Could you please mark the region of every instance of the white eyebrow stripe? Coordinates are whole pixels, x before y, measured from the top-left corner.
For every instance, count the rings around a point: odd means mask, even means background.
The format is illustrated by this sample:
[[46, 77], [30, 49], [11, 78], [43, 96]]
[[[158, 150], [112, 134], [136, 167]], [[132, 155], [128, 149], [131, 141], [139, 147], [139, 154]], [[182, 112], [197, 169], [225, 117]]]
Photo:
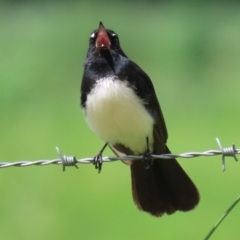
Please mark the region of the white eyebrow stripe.
[[95, 37], [95, 33], [93, 33], [89, 36], [92, 38], [94, 38]]

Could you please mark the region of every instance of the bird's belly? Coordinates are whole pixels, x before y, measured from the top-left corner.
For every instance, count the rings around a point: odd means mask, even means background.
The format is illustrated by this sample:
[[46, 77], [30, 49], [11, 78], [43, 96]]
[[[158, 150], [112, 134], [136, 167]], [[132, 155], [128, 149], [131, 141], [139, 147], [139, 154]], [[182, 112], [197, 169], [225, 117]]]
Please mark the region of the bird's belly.
[[125, 82], [112, 77], [100, 79], [88, 95], [85, 109], [86, 119], [92, 131], [105, 141], [113, 145], [116, 143], [120, 143], [131, 149], [135, 154], [141, 154], [147, 149], [146, 138], [149, 137], [150, 149], [152, 149], [153, 141], [153, 135], [152, 137], [154, 120], [147, 110], [144, 108], [143, 102]]

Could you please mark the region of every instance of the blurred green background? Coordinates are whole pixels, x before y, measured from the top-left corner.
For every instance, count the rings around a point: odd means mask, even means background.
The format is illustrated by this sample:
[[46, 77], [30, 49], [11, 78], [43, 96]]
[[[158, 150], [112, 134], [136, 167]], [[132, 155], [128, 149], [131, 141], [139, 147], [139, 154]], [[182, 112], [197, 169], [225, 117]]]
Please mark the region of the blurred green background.
[[[2, 1], [0, 9], [0, 162], [11, 161], [49, 159], [58, 158], [54, 147], [58, 145], [64, 154], [75, 155], [79, 158], [94, 156], [104, 143], [89, 130], [79, 106], [79, 89], [88, 42], [89, 35], [93, 29], [97, 28], [100, 20], [109, 28], [114, 30], [119, 34], [122, 47], [128, 56], [145, 70], [153, 81], [167, 124], [170, 138], [168, 144], [173, 153], [219, 149], [214, 138], [219, 137], [223, 146], [229, 146], [233, 143], [240, 148], [240, 115], [239, 111], [240, 65], [240, 5], [231, 1], [227, 2], [206, 3], [188, 2], [180, 4], [148, 2], [88, 2], [62, 1], [58, 2]], [[79, 169], [69, 168], [63, 174], [61, 166], [54, 166], [0, 169], [0, 239], [6, 240], [25, 239], [151, 239], [202, 239], [227, 208], [239, 194], [239, 166], [231, 158], [227, 159], [227, 170], [224, 174], [221, 170], [221, 156], [178, 160], [199, 188], [201, 195], [201, 202], [194, 211], [155, 218], [145, 213], [138, 211], [131, 198], [130, 169], [120, 162], [104, 164], [102, 174], [98, 174], [92, 165], [79, 165]], [[240, 206], [237, 206], [210, 239], [240, 239]], [[111, 151], [106, 150], [104, 156], [112, 156]]]

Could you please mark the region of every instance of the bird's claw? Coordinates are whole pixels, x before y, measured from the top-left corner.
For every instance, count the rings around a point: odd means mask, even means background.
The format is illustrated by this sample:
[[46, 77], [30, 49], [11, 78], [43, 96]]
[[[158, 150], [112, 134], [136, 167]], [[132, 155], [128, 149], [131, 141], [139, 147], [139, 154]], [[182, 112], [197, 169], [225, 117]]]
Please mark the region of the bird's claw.
[[103, 160], [102, 159], [102, 154], [100, 153], [96, 155], [93, 159], [93, 164], [98, 171], [99, 174], [101, 172]]
[[152, 157], [151, 153], [149, 149], [147, 149], [147, 150], [143, 155], [143, 159], [142, 159], [144, 166], [145, 169], [149, 169], [152, 165], [154, 160]]

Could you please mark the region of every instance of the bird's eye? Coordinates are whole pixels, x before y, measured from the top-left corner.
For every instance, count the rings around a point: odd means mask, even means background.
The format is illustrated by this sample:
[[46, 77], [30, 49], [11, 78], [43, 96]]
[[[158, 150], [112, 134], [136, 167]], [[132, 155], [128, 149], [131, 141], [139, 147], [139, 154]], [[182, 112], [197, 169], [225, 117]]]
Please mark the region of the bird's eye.
[[117, 34], [113, 33], [111, 35], [113, 40], [114, 40], [115, 43], [119, 43], [118, 37]]
[[90, 40], [89, 38], [90, 43], [94, 43], [96, 35], [97, 34], [93, 33], [90, 35]]

